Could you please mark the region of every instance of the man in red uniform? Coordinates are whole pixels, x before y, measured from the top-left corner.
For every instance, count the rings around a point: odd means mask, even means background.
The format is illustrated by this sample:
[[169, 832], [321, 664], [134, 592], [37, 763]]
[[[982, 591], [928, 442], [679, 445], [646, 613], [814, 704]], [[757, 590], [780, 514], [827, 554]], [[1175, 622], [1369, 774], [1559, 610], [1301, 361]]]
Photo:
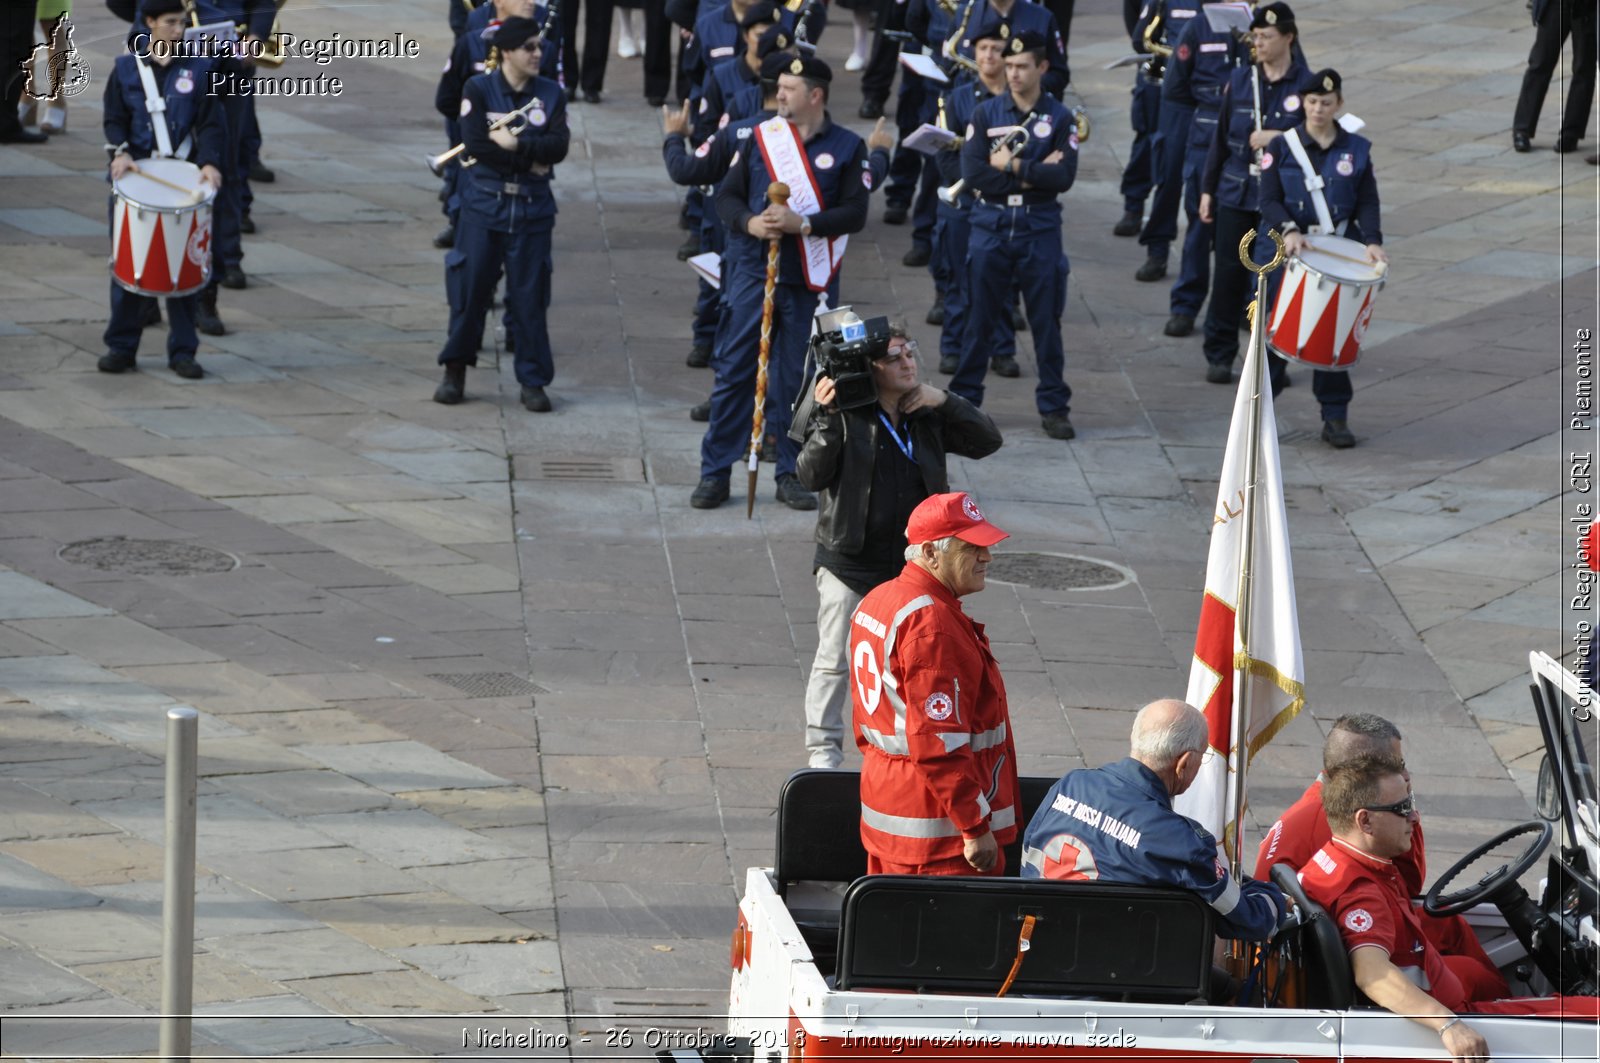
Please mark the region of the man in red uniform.
[[1349, 952], [1356, 986], [1374, 1003], [1436, 1031], [1455, 1061], [1489, 1057], [1487, 1041], [1455, 1013], [1512, 1014], [1593, 1018], [1600, 1014], [1600, 998], [1576, 996], [1502, 1000], [1481, 995], [1488, 980], [1481, 961], [1470, 956], [1443, 956], [1422, 931], [1396, 860], [1411, 847], [1417, 809], [1402, 764], [1392, 756], [1370, 755], [1348, 762], [1327, 775], [1321, 795], [1333, 836], [1300, 872], [1306, 895], [1329, 911]]
[[898, 577], [871, 590], [852, 617], [850, 639], [853, 730], [864, 760], [861, 776], [861, 834], [870, 873], [999, 875], [1005, 872], [1002, 846], [1016, 837], [1019, 787], [1004, 684], [982, 626], [964, 614], [958, 598], [983, 589], [992, 546], [1008, 535], [987, 521], [971, 496], [958, 492], [932, 495], [913, 509], [906, 530], [908, 562]]
[[[1401, 733], [1390, 721], [1373, 713], [1358, 713], [1341, 716], [1330, 730], [1323, 747], [1323, 771], [1299, 799], [1273, 824], [1259, 847], [1255, 878], [1269, 882], [1272, 865], [1282, 862], [1300, 870], [1333, 835], [1323, 805], [1323, 780], [1333, 771], [1362, 757], [1379, 756], [1395, 759], [1409, 787], [1411, 778], [1404, 764]], [[1486, 973], [1481, 995], [1486, 999], [1502, 997], [1510, 990], [1487, 956], [1471, 927], [1462, 916], [1431, 917], [1414, 906], [1422, 933], [1444, 954], [1472, 957]], [[1427, 874], [1424, 838], [1419, 814], [1411, 817], [1411, 846], [1392, 860], [1409, 897], [1421, 895]]]

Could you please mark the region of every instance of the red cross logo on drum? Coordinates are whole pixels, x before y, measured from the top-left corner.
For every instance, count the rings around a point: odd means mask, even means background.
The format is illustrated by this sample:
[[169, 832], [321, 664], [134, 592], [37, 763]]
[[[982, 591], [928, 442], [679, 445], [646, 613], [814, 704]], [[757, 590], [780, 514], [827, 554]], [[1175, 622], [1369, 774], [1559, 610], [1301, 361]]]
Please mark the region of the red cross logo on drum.
[[211, 226], [207, 223], [197, 225], [191, 235], [186, 248], [186, 256], [189, 261], [199, 268], [204, 269], [210, 258], [209, 248], [211, 233]]
[[865, 712], [870, 715], [876, 711], [882, 694], [882, 676], [872, 648], [868, 642], [863, 641], [857, 644], [853, 657], [853, 668], [858, 696]]
[[1363, 343], [1365, 333], [1369, 326], [1373, 308], [1370, 293], [1367, 300], [1359, 311], [1352, 328], [1352, 339], [1358, 347]]

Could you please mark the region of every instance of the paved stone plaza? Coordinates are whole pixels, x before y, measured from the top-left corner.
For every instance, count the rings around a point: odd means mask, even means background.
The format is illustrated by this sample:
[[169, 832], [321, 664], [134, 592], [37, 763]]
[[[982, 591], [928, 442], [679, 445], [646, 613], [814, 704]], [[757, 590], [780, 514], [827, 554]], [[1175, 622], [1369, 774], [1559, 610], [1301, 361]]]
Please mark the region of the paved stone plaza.
[[[436, 184], [421, 160], [445, 146], [432, 92], [450, 37], [438, 0], [289, 7], [285, 25], [303, 37], [410, 35], [423, 43], [420, 61], [293, 62], [282, 73], [340, 76], [341, 98], [260, 102], [274, 184], [258, 185], [246, 291], [221, 293], [229, 335], [201, 343], [206, 380], [186, 383], [164, 369], [162, 329], [147, 334], [139, 374], [96, 373], [108, 304], [99, 97], [124, 28], [84, 0], [77, 37], [95, 78], [71, 105], [70, 134], [0, 154], [0, 564], [0, 990], [6, 1055], [86, 1058], [155, 1051], [159, 980], [164, 708], [183, 703], [201, 710], [196, 1052], [240, 1056], [426, 1056], [461, 1050], [464, 1027], [566, 1033], [574, 1059], [603, 1054], [607, 1026], [656, 1027], [715, 1023], [727, 993], [727, 943], [745, 867], [770, 861], [777, 786], [803, 759], [800, 703], [815, 636], [810, 517], [777, 505], [768, 469], [750, 522], [741, 497], [714, 513], [690, 510], [701, 430], [685, 413], [708, 392], [710, 372], [685, 368], [692, 275], [675, 258], [677, 197], [660, 167], [659, 120], [641, 100], [639, 64], [612, 58], [605, 104], [572, 107], [573, 153], [559, 169], [553, 415], [524, 413], [507, 360], [486, 352], [462, 407], [430, 402], [445, 319]], [[1524, 819], [1539, 742], [1525, 693], [1528, 650], [1559, 652], [1570, 535], [1564, 523], [1563, 352], [1576, 327], [1596, 325], [1596, 168], [1550, 151], [1564, 81], [1557, 80], [1531, 155], [1511, 152], [1509, 118], [1533, 32], [1521, 3], [1297, 0], [1307, 56], [1344, 74], [1348, 107], [1371, 124], [1393, 269], [1355, 378], [1354, 451], [1324, 447], [1305, 369], [1278, 403], [1310, 706], [1255, 762], [1254, 821], [1265, 824], [1316, 774], [1322, 729], [1343, 711], [1377, 710], [1405, 729], [1435, 871], [1503, 825]], [[1166, 286], [1133, 282], [1143, 249], [1114, 237], [1131, 73], [1100, 69], [1127, 49], [1116, 4], [1080, 0], [1071, 46], [1075, 91], [1096, 122], [1065, 210], [1072, 296], [1064, 323], [1078, 439], [1063, 445], [1040, 431], [1029, 379], [989, 382], [1004, 449], [951, 473], [1013, 537], [1003, 548], [1081, 555], [1128, 568], [1134, 581], [1107, 591], [1056, 591], [995, 584], [968, 604], [997, 642], [1025, 773], [1049, 774], [1122, 756], [1133, 708], [1184, 691], [1231, 390], [1203, 384], [1199, 339], [1165, 339]], [[848, 301], [907, 319], [928, 351], [929, 276], [900, 266], [910, 230], [881, 225], [881, 197], [843, 267]], [[114, 537], [206, 548], [238, 559], [230, 571], [176, 572], [192, 550], [138, 566], [126, 542], [97, 568], [63, 546]], [[829, 31], [821, 51], [840, 71], [834, 116], [863, 131], [845, 24]]]

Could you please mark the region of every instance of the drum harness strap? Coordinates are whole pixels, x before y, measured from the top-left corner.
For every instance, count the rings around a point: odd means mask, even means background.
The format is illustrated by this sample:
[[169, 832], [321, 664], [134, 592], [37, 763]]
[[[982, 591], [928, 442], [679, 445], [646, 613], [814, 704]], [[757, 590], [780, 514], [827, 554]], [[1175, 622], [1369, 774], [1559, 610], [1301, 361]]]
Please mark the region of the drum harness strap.
[[1321, 175], [1313, 166], [1296, 129], [1291, 128], [1283, 134], [1292, 154], [1305, 175], [1306, 186], [1311, 196], [1321, 233], [1343, 235], [1348, 222], [1342, 222], [1336, 227], [1333, 223], [1326, 199], [1322, 192], [1325, 182]]
[[187, 158], [192, 142], [192, 134], [183, 141], [174, 152], [169, 127], [165, 117], [166, 103], [158, 89], [147, 58], [135, 55], [135, 59], [146, 100], [146, 108], [150, 115], [157, 143], [157, 156], [171, 158]]

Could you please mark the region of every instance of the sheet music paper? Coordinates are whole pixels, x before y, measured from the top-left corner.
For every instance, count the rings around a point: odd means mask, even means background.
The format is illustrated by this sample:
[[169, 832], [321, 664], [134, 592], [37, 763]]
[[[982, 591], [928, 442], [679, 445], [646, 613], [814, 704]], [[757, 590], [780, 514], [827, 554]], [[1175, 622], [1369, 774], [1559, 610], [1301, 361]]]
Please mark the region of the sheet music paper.
[[902, 50], [898, 60], [909, 70], [923, 77], [942, 85], [948, 85], [951, 81], [935, 60], [931, 57], [917, 53], [909, 54]]
[[1239, 0], [1226, 0], [1226, 2], [1206, 3], [1202, 5], [1208, 24], [1213, 31], [1220, 32], [1228, 31], [1243, 32], [1248, 30], [1253, 16], [1253, 10], [1250, 4]]
[[701, 278], [714, 287], [720, 289], [720, 267], [721, 255], [716, 252], [706, 252], [692, 257], [687, 260], [688, 264]]
[[902, 142], [902, 146], [926, 155], [933, 155], [953, 144], [958, 138], [956, 134], [925, 122], [919, 128], [908, 134]]

